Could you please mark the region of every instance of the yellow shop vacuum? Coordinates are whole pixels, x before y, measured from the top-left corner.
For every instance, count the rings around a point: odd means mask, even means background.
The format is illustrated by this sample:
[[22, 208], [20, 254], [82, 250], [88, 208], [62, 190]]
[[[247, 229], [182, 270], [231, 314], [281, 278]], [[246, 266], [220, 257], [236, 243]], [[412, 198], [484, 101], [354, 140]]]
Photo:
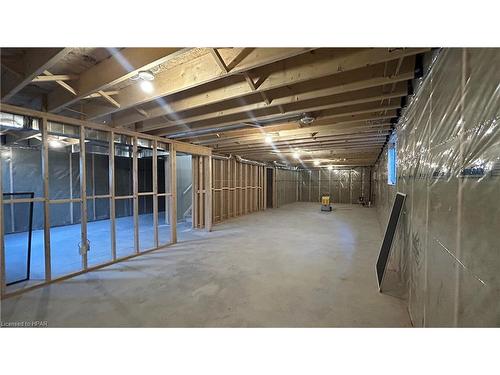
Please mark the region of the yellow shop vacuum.
[[322, 195], [321, 202], [321, 211], [332, 211], [332, 207], [330, 203], [330, 196], [328, 195]]

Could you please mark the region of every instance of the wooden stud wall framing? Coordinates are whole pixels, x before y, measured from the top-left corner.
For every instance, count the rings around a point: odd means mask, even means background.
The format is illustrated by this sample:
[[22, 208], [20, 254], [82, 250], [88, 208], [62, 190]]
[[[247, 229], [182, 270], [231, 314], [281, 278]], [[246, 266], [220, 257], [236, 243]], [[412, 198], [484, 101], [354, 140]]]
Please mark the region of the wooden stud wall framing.
[[212, 208], [213, 212], [212, 217], [213, 223], [218, 223], [228, 219], [265, 209], [264, 199], [265, 189], [264, 180], [265, 166], [255, 165], [240, 162], [232, 158], [220, 158], [212, 157], [212, 174], [213, 178], [212, 191], [213, 201]]
[[[3, 193], [0, 185], [0, 261], [0, 290], [2, 298], [14, 296], [50, 283], [56, 282], [130, 258], [158, 248], [158, 217], [157, 150], [158, 141], [168, 146], [170, 154], [169, 162], [166, 166], [165, 182], [171, 185], [160, 195], [165, 196], [168, 211], [171, 234], [171, 244], [177, 241], [176, 221], [177, 216], [176, 167], [176, 151], [192, 154], [194, 160], [199, 160], [202, 167], [200, 173], [201, 179], [195, 180], [202, 183], [200, 190], [203, 190], [202, 204], [198, 201], [192, 211], [202, 213], [199, 225], [211, 230], [212, 215], [211, 204], [211, 189], [206, 190], [205, 186], [211, 186], [211, 149], [204, 147], [130, 131], [125, 129], [114, 128], [85, 121], [44, 112], [36, 111], [1, 103], [0, 111], [16, 115], [27, 116], [38, 119], [42, 138], [41, 157], [43, 184], [43, 197], [16, 200], [16, 203], [43, 202], [44, 248], [44, 257], [45, 277], [43, 281], [23, 285], [19, 284], [15, 289], [6, 289], [5, 250], [3, 224]], [[60, 199], [50, 199], [49, 190], [49, 121], [79, 127], [80, 132], [79, 139], [80, 150], [79, 154], [80, 172], [80, 198]], [[82, 265], [81, 270], [54, 278], [51, 265], [50, 216], [50, 203], [69, 203], [78, 201], [81, 205], [81, 255]], [[89, 267], [87, 256], [87, 200], [97, 198], [110, 198], [110, 219], [111, 261]], [[109, 133], [109, 170], [108, 175], [109, 195], [97, 196], [91, 192], [87, 195], [86, 186], [85, 129], [92, 129]], [[115, 180], [115, 135], [126, 135], [133, 139], [133, 164], [132, 168], [133, 184], [133, 195], [116, 197]], [[116, 217], [115, 202], [117, 198], [126, 199], [133, 199], [134, 233], [134, 254], [117, 258], [115, 221]], [[155, 249], [140, 252], [138, 220], [138, 198], [143, 195], [153, 196], [154, 236]], [[148, 140], [153, 144], [153, 184], [151, 193], [138, 193], [138, 171], [137, 138]], [[201, 198], [196, 196], [195, 202]]]

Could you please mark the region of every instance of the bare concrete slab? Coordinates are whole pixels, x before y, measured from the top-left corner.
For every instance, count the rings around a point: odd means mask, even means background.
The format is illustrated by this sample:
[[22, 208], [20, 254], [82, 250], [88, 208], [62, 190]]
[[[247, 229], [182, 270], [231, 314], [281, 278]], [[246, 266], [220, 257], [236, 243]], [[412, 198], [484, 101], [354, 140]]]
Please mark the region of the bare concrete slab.
[[2, 322], [23, 321], [46, 321], [49, 327], [100, 327], [104, 326], [147, 327], [408, 327], [410, 323], [404, 300], [378, 293], [375, 271], [375, 264], [382, 238], [374, 209], [340, 204], [335, 212], [321, 212], [318, 203], [294, 203], [280, 208], [257, 213], [230, 220], [215, 226], [212, 233], [199, 232], [187, 241], [93, 272], [51, 285], [2, 301]]

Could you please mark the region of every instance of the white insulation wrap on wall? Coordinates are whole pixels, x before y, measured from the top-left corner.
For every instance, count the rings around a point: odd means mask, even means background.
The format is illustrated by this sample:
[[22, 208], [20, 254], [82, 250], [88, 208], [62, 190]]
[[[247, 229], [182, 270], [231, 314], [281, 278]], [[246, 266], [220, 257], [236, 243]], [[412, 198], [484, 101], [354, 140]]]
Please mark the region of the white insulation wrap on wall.
[[368, 200], [370, 187], [370, 173], [371, 167], [345, 167], [343, 168], [336, 168], [332, 169], [322, 168], [303, 170], [299, 172], [299, 200], [309, 202], [321, 202], [321, 196], [329, 194], [331, 203], [338, 203], [355, 204], [360, 202], [360, 198]]
[[411, 318], [414, 326], [500, 326], [500, 78], [500, 49], [443, 49], [426, 62], [426, 73], [417, 83], [416, 94], [412, 96], [396, 127], [395, 138], [397, 153], [397, 186], [387, 185], [387, 147], [374, 169], [374, 200], [380, 215], [381, 224], [384, 229], [397, 191], [407, 194], [406, 204], [402, 213], [388, 269], [397, 272], [402, 294], [406, 295]]

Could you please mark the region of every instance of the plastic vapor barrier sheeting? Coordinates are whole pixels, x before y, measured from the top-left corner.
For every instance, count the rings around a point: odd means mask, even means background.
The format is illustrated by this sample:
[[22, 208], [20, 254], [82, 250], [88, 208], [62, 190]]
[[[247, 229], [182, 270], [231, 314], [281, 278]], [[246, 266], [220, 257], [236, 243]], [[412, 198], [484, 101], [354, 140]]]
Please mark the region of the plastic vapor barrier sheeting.
[[388, 266], [392, 277], [388, 278], [381, 290], [407, 298], [410, 315], [414, 326], [500, 326], [500, 242], [498, 236], [500, 225], [500, 136], [499, 128], [500, 100], [500, 49], [441, 49], [424, 59], [424, 76], [415, 82], [415, 93], [404, 110], [391, 140], [397, 151], [397, 180], [395, 185], [387, 185], [387, 147], [383, 151], [374, 171], [374, 200], [379, 212], [381, 229], [385, 228], [396, 191], [407, 194], [406, 204], [403, 210]]
[[299, 188], [299, 197], [300, 201], [313, 202], [321, 202], [321, 195], [329, 195], [331, 203], [355, 204], [360, 202], [360, 198], [364, 200], [368, 200], [370, 187], [370, 167], [353, 167], [349, 168], [341, 168], [329, 169], [325, 168], [300, 171]]

